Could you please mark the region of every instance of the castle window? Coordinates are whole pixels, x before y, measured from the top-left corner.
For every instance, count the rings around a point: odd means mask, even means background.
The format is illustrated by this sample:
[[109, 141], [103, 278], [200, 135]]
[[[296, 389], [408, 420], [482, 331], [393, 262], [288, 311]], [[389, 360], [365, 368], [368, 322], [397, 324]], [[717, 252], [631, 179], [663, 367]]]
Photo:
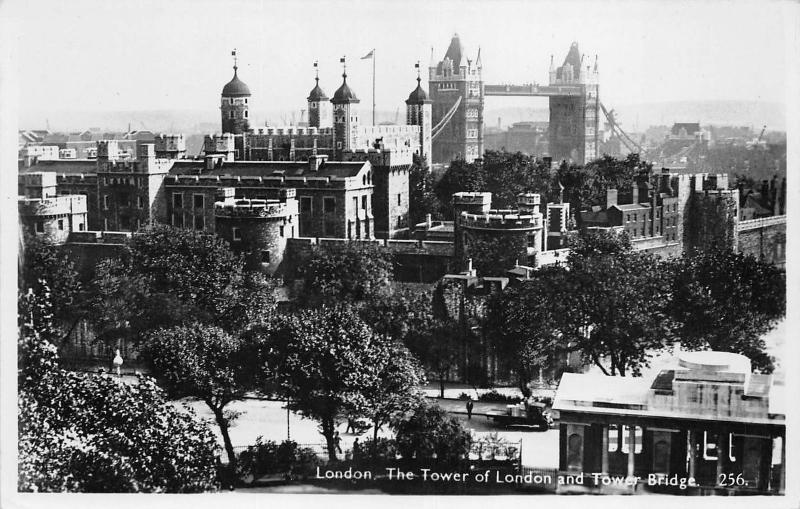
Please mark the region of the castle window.
[[244, 98], [244, 104], [248, 104], [248, 98]]
[[38, 221], [37, 223], [36, 221], [35, 229], [37, 233], [44, 233], [44, 224], [42, 221]]
[[341, 141], [337, 141], [336, 147], [337, 149], [341, 149], [342, 147], [342, 143]]
[[193, 196], [194, 208], [204, 208], [205, 204], [205, 196], [202, 194], [194, 194]]
[[248, 114], [249, 112], [248, 110], [244, 110], [244, 118], [248, 118]]
[[107, 195], [103, 195], [103, 206], [104, 210], [108, 210], [109, 206], [109, 196]]
[[279, 234], [282, 238], [284, 235], [284, 226], [280, 226], [279, 229]]
[[139, 209], [143, 209], [144, 207], [144, 198], [141, 196], [137, 196], [137, 205]]
[[241, 241], [242, 239], [241, 232], [239, 227], [233, 227], [232, 230], [232, 239], [235, 241]]
[[398, 193], [397, 196], [397, 205], [400, 206], [401, 204], [401, 193]]
[[312, 197], [300, 197], [300, 212], [303, 214], [312, 214], [313, 210]]
[[197, 230], [203, 230], [205, 226], [204, 217], [205, 216], [199, 215], [195, 216], [194, 217], [194, 228]]
[[270, 262], [270, 252], [266, 250], [262, 250], [261, 253], [261, 263], [264, 264], [269, 264]]
[[63, 231], [64, 229], [64, 221], [63, 219], [59, 219], [58, 222], [58, 229]]
[[335, 212], [335, 208], [336, 202], [335, 197], [324, 197], [323, 200], [323, 211], [326, 213], [331, 213]]
[[366, 211], [367, 209], [367, 196], [365, 195], [361, 197], [361, 208]]
[[311, 102], [310, 104], [310, 108], [312, 109], [316, 109], [317, 107], [317, 103], [315, 102]]
[[79, 231], [83, 231], [85, 230], [85, 226], [84, 223], [79, 223], [78, 228]]

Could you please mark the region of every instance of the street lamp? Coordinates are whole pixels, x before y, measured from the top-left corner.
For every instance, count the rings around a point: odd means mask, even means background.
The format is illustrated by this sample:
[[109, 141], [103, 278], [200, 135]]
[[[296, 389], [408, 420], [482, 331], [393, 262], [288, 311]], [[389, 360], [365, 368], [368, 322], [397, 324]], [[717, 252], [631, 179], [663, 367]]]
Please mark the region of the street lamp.
[[123, 358], [121, 357], [120, 350], [117, 348], [115, 352], [115, 356], [113, 360], [113, 364], [116, 370], [118, 377], [121, 377], [121, 367], [123, 363]]

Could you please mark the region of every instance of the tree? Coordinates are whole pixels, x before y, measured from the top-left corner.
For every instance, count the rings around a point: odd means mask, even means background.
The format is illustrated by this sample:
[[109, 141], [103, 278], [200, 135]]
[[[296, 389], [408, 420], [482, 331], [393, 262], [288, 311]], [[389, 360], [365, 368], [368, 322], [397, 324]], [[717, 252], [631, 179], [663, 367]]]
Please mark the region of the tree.
[[41, 293], [46, 285], [51, 298], [53, 324], [58, 328], [60, 337], [55, 337], [51, 340], [57, 345], [63, 344], [80, 320], [86, 316], [85, 303], [85, 290], [73, 262], [63, 247], [45, 242], [37, 237], [29, 235], [25, 237], [18, 284], [19, 290], [25, 292], [31, 288], [35, 293]]
[[378, 375], [378, 382], [367, 396], [367, 401], [365, 413], [373, 423], [373, 442], [377, 441], [379, 431], [383, 425], [390, 423], [396, 414], [416, 405], [425, 396], [419, 391], [419, 387], [425, 384], [424, 376], [415, 357], [399, 342], [386, 338], [375, 346], [385, 349], [385, 359], [381, 362], [382, 368]]
[[564, 188], [564, 200], [569, 202], [573, 210], [578, 211], [594, 205], [601, 205], [605, 203], [607, 189], [627, 190], [635, 185], [635, 179], [641, 175], [649, 175], [652, 171], [652, 164], [641, 160], [638, 154], [633, 153], [621, 159], [606, 155], [589, 163], [582, 167], [573, 165], [562, 164], [556, 173], [557, 180]]
[[512, 372], [517, 385], [526, 398], [531, 394], [530, 384], [539, 373], [547, 374], [549, 379], [557, 380], [565, 369], [566, 357], [570, 352], [577, 350], [577, 346], [568, 339], [579, 337], [585, 325], [568, 295], [573, 290], [571, 276], [565, 267], [558, 265], [539, 269], [534, 277], [491, 297], [487, 304], [487, 328], [489, 336], [494, 338], [495, 351], [502, 364]]
[[414, 458], [421, 462], [435, 458], [440, 465], [454, 466], [468, 454], [471, 443], [471, 435], [456, 418], [452, 417], [439, 406], [423, 400], [419, 404], [397, 418], [393, 423], [398, 448], [404, 458], [408, 460]]
[[195, 323], [189, 325], [157, 330], [151, 334], [148, 341], [147, 350], [152, 362], [153, 370], [172, 398], [194, 397], [203, 401], [213, 413], [220, 430], [231, 467], [235, 471], [236, 459], [229, 433], [229, 427], [236, 415], [226, 409], [227, 405], [242, 398], [247, 390], [252, 387], [252, 359], [241, 337], [230, 334], [218, 327]]
[[675, 325], [667, 315], [671, 294], [671, 273], [667, 264], [648, 254], [632, 251], [628, 241], [613, 234], [584, 233], [570, 254], [566, 268], [558, 267], [537, 271], [531, 281], [523, 283], [517, 290], [509, 292], [490, 305], [490, 324], [496, 328], [498, 337], [512, 350], [505, 353], [515, 359], [520, 385], [524, 386], [533, 374], [531, 368], [538, 369], [572, 351], [579, 351], [585, 363], [593, 363], [606, 375], [637, 375], [653, 353], [669, 345], [674, 337]]
[[345, 416], [366, 416], [370, 411], [370, 396], [379, 392], [380, 375], [385, 374], [389, 353], [385, 346], [385, 337], [375, 334], [357, 315], [353, 309], [343, 306], [331, 307], [323, 306], [278, 318], [269, 335], [263, 341], [275, 373], [266, 373], [277, 378], [289, 402], [289, 408], [320, 423], [320, 430], [326, 440], [330, 461], [337, 461], [335, 434], [336, 427]]
[[275, 305], [273, 294], [274, 284], [259, 273], [245, 271], [243, 260], [232, 252], [226, 242], [218, 237], [201, 232], [158, 225], [147, 229], [133, 236], [121, 258], [102, 261], [98, 266], [91, 285], [92, 303], [92, 317], [100, 338], [109, 342], [122, 337], [136, 341], [151, 331], [176, 325], [197, 322], [215, 325], [233, 333], [270, 317]]
[[18, 490], [23, 491], [138, 492], [197, 492], [215, 490], [215, 458], [216, 442], [209, 428], [187, 408], [179, 409], [165, 399], [163, 391], [149, 378], [141, 377], [138, 384], [122, 383], [111, 377], [60, 370], [55, 346], [49, 340], [55, 329], [48, 319], [50, 306], [47, 295], [30, 292], [19, 299], [21, 323], [18, 348], [19, 424]]
[[446, 219], [453, 219], [452, 202], [452, 194], [459, 192], [479, 192], [486, 191], [487, 176], [483, 165], [479, 162], [468, 163], [463, 160], [459, 159], [451, 162], [446, 172], [436, 184], [434, 189], [436, 196], [441, 203], [446, 205]]
[[325, 244], [312, 246], [311, 253], [299, 269], [299, 277], [302, 282], [302, 289], [299, 298], [301, 304], [308, 306], [345, 302], [359, 302], [383, 297], [389, 293], [392, 270], [391, 253], [383, 247], [369, 243], [347, 242], [342, 244]]
[[414, 163], [409, 172], [409, 226], [413, 226], [426, 220], [426, 216], [430, 214], [432, 219], [439, 220], [443, 219], [444, 215], [444, 207], [442, 203], [434, 192], [435, 182], [432, 172], [424, 160], [420, 161], [415, 154]]
[[690, 349], [709, 349], [743, 354], [750, 358], [754, 367], [768, 373], [774, 369], [773, 360], [766, 352], [766, 346], [762, 337], [773, 328], [786, 313], [786, 285], [785, 272], [771, 265], [759, 261], [752, 257], [718, 249], [684, 256], [675, 262], [673, 288], [674, 296], [670, 310], [672, 316], [679, 325], [678, 334], [684, 346]]

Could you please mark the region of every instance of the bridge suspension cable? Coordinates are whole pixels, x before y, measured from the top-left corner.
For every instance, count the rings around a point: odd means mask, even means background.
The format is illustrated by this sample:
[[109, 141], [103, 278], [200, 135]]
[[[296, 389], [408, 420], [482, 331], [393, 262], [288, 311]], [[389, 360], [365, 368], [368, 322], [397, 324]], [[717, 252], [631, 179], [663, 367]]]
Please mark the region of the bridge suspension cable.
[[432, 128], [432, 132], [431, 139], [435, 139], [443, 130], [446, 125], [451, 119], [454, 115], [461, 103], [462, 98], [463, 97], [459, 96], [454, 104], [444, 117], [440, 121], [437, 125]]

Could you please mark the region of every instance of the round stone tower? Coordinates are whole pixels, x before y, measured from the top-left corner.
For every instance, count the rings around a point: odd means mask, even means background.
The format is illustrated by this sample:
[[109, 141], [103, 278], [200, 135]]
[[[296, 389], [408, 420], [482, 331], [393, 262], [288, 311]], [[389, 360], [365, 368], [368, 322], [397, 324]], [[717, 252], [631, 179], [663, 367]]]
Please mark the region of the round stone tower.
[[309, 127], [331, 127], [332, 117], [331, 105], [329, 102], [329, 98], [324, 91], [319, 85], [318, 66], [317, 62], [314, 62], [316, 84], [307, 97], [308, 105], [308, 111]]
[[[244, 256], [247, 270], [261, 270], [272, 275], [280, 270], [287, 241], [298, 233], [298, 205], [295, 189], [282, 189], [280, 200], [234, 199], [230, 196], [215, 203], [216, 234], [229, 242], [233, 251]], [[228, 188], [232, 195], [233, 188]]]
[[406, 101], [407, 109], [407, 125], [415, 125], [420, 126], [419, 140], [420, 150], [419, 155], [425, 158], [429, 166], [431, 163], [432, 151], [432, 102], [429, 98], [427, 93], [421, 86], [421, 78], [419, 74], [419, 62], [416, 66], [418, 73], [417, 81], [418, 85], [411, 93]]
[[221, 124], [223, 133], [242, 134], [249, 131], [249, 101], [251, 94], [248, 86], [238, 78], [238, 64], [235, 51], [233, 52], [234, 60], [234, 74], [232, 79], [223, 88], [221, 95]]
[[458, 233], [461, 237], [461, 260], [462, 264], [471, 259], [480, 276], [502, 276], [508, 270], [518, 264], [536, 266], [536, 256], [540, 248], [543, 223], [538, 203], [539, 195], [523, 195], [524, 201], [519, 210], [488, 210], [482, 213], [474, 213], [462, 211], [457, 219], [459, 226]]
[[[346, 81], [347, 75], [345, 66], [342, 77], [343, 75], [343, 83], [336, 91], [331, 101], [333, 105], [333, 119], [334, 147], [336, 159], [340, 160], [343, 151], [352, 150], [358, 145], [358, 126], [359, 122], [358, 109], [359, 100], [352, 89], [348, 85]], [[341, 62], [344, 66], [346, 60], [342, 57]]]

